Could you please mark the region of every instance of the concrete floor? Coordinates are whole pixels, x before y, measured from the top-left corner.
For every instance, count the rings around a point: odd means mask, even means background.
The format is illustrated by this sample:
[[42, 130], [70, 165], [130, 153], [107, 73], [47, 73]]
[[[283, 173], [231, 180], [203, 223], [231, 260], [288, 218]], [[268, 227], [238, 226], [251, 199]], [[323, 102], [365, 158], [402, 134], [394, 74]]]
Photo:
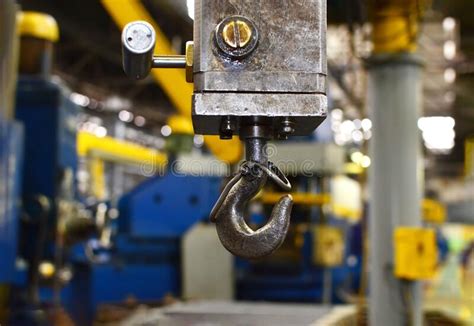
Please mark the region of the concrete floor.
[[355, 308], [351, 306], [341, 306], [335, 307], [305, 304], [288, 304], [245, 302], [205, 301], [198, 301], [200, 302], [179, 303], [167, 307], [148, 310], [138, 311], [133, 315], [122, 323], [122, 325], [163, 325], [167, 326], [184, 325], [215, 325], [224, 326], [228, 325], [237, 326], [258, 326], [262, 325], [283, 326], [291, 325], [294, 326], [305, 325], [325, 326], [334, 324], [334, 322], [349, 315], [354, 314]]
[[452, 254], [444, 266], [439, 271], [436, 277], [426, 286], [425, 295], [425, 303], [424, 301], [425, 310], [435, 310], [443, 312], [461, 320], [469, 325], [474, 325], [474, 270], [468, 270], [462, 269], [459, 265], [459, 256]]

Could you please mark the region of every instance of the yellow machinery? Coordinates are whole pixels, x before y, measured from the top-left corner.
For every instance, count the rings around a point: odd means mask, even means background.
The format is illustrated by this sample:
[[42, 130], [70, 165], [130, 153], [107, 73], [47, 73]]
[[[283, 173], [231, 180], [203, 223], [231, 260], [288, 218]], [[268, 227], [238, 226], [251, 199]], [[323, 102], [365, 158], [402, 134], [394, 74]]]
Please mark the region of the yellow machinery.
[[22, 50], [19, 55], [19, 70], [20, 74], [35, 75], [47, 78], [51, 75], [53, 51], [54, 45], [59, 39], [59, 29], [55, 19], [48, 15], [36, 12], [27, 11], [17, 14], [18, 29], [18, 33], [21, 37], [21, 41], [20, 46]]
[[45, 40], [52, 42], [57, 42], [59, 39], [59, 29], [57, 24], [54, 18], [48, 15], [37, 12], [24, 11], [26, 12], [20, 12], [17, 17], [18, 25], [18, 34], [22, 36], [27, 36]]

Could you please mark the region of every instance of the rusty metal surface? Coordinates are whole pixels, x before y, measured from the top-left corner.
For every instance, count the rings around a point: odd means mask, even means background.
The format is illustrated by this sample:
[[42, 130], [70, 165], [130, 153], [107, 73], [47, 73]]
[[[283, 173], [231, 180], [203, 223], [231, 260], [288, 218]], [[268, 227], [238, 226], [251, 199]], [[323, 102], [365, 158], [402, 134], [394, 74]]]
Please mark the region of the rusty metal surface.
[[216, 90], [228, 92], [272, 92], [276, 93], [289, 92], [314, 93], [325, 93], [326, 87], [326, 76], [321, 74], [298, 72], [297, 71], [287, 72], [275, 71], [277, 72], [257, 71], [235, 71], [231, 73], [219, 71], [213, 71], [203, 74], [197, 74], [194, 76], [196, 85], [205, 90]]
[[[253, 230], [245, 223], [244, 214], [244, 207], [260, 189], [259, 184], [246, 182], [241, 179], [230, 191], [216, 215], [216, 230], [223, 246], [233, 254], [243, 258], [250, 259], [260, 258], [269, 255], [281, 246], [286, 236], [290, 222], [290, 218], [293, 201], [290, 195], [283, 196], [273, 209], [269, 222], [261, 228], [257, 230]], [[229, 211], [234, 213], [229, 215]]]
[[221, 121], [223, 116], [248, 117], [254, 116], [275, 118], [273, 123], [276, 130], [280, 122], [279, 118], [290, 117], [295, 124], [295, 131], [293, 135], [297, 136], [310, 134], [325, 118], [327, 113], [327, 99], [325, 95], [321, 94], [289, 94], [267, 93], [198, 93], [194, 95], [193, 106], [193, 120], [195, 132], [199, 134], [219, 134]]
[[[260, 75], [273, 86], [266, 86], [277, 91], [288, 92], [288, 86], [294, 91], [307, 93], [314, 92], [325, 93], [324, 83], [318, 82], [318, 78], [322, 78], [327, 74], [326, 61], [326, 1], [317, 0], [200, 0], [196, 2], [195, 43], [196, 49], [195, 54], [194, 71], [198, 81], [202, 79], [200, 75], [210, 72], [227, 72], [227, 74], [213, 74], [213, 78], [218, 81], [206, 85], [215, 88], [205, 88], [198, 82], [196, 86], [196, 91], [226, 91], [229, 84], [233, 84], [235, 78], [246, 81], [240, 85], [239, 92], [254, 91], [263, 85]], [[225, 18], [234, 15], [240, 15], [248, 18], [256, 24], [260, 36], [259, 43], [254, 53], [245, 60], [237, 62], [219, 56], [214, 43], [213, 36], [216, 25]], [[289, 74], [289, 77], [281, 78], [283, 74]], [[271, 78], [272, 74], [279, 78]], [[313, 78], [312, 84], [307, 82]]]
[[[294, 124], [295, 135], [306, 135], [312, 132], [325, 118], [327, 106], [326, 95], [326, 0], [197, 0], [195, 5], [194, 46], [194, 78], [195, 95], [193, 101], [193, 119], [196, 133], [205, 134], [219, 134], [223, 117], [230, 116], [237, 117], [256, 116], [273, 118], [273, 129], [278, 130], [281, 117], [289, 116]], [[255, 26], [258, 33], [258, 45], [247, 57], [237, 59], [227, 56], [217, 45], [219, 38], [216, 34], [216, 27], [224, 20], [234, 16], [244, 17]], [[237, 119], [236, 133], [239, 133], [240, 120]]]

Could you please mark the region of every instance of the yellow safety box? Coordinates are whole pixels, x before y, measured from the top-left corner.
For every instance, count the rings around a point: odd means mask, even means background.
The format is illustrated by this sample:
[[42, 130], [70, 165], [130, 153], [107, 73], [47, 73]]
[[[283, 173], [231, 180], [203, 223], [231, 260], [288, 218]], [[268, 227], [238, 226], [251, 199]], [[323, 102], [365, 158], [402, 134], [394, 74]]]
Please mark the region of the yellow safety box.
[[394, 237], [394, 258], [395, 276], [399, 278], [410, 280], [418, 280], [429, 279], [433, 277], [435, 273], [437, 261], [437, 256], [436, 235], [434, 230], [430, 229], [414, 227], [400, 227], [395, 230]]
[[313, 228], [313, 263], [321, 266], [330, 267], [335, 267], [341, 265], [343, 262], [345, 246], [344, 245], [344, 238], [342, 229], [330, 226], [320, 225]]

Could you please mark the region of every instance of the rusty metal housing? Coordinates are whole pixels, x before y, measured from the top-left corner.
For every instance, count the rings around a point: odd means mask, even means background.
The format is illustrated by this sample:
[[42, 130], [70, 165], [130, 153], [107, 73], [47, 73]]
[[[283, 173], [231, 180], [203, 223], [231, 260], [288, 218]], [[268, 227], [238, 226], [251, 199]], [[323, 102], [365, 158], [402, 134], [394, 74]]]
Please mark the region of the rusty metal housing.
[[[294, 130], [293, 135], [308, 135], [324, 120], [327, 111], [326, 84], [327, 65], [326, 60], [326, 0], [275, 0], [271, 1], [257, 0], [197, 0], [195, 6], [194, 41], [194, 77], [193, 120], [195, 132], [199, 134], [213, 134], [218, 135], [222, 133], [222, 124], [231, 121], [234, 126], [232, 133], [236, 135], [240, 134], [241, 126], [246, 117], [263, 117], [270, 120], [273, 135], [277, 135], [283, 121], [291, 120]], [[258, 43], [254, 51], [244, 58], [231, 58], [221, 51], [216, 42], [216, 27], [224, 20], [233, 16], [244, 17], [255, 24], [258, 34]]]

